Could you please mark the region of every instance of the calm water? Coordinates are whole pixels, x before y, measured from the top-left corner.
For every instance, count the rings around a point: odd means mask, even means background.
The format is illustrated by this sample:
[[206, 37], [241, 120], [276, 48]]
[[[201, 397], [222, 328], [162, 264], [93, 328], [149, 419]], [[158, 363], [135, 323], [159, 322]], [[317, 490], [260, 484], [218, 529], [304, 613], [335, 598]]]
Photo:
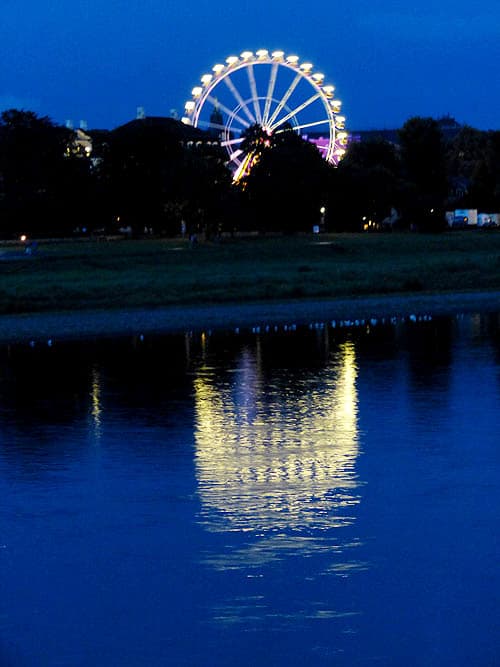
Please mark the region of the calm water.
[[0, 349], [0, 662], [1, 666], [104, 665], [243, 666], [499, 666], [500, 384], [500, 316], [480, 315], [357, 329], [328, 329], [239, 336], [200, 336]]

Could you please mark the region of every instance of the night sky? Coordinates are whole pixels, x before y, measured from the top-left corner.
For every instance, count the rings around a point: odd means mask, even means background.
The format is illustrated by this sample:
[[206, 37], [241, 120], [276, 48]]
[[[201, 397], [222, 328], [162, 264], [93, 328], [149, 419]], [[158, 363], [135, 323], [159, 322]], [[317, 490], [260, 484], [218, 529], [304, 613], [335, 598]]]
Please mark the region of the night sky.
[[90, 128], [112, 128], [135, 117], [137, 106], [144, 106], [147, 115], [171, 115], [172, 108], [181, 112], [200, 76], [230, 55], [261, 48], [284, 50], [314, 63], [336, 87], [350, 130], [400, 127], [412, 114], [438, 117], [450, 113], [457, 121], [483, 129], [499, 129], [500, 1], [484, 0], [478, 5], [467, 0], [420, 0], [416, 8], [396, 0], [303, 3], [296, 0], [271, 2], [242, 0], [238, 3], [197, 0], [184, 4], [160, 0], [2, 0], [0, 11], [0, 110], [12, 107], [31, 109], [58, 122], [86, 120]]

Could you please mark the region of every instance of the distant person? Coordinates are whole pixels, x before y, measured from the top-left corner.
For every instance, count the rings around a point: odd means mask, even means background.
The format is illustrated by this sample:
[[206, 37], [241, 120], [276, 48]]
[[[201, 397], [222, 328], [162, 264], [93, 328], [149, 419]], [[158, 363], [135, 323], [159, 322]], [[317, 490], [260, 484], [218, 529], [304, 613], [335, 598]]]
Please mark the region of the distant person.
[[25, 248], [25, 254], [28, 255], [32, 255], [36, 254], [38, 246], [38, 243], [35, 241], [28, 243]]

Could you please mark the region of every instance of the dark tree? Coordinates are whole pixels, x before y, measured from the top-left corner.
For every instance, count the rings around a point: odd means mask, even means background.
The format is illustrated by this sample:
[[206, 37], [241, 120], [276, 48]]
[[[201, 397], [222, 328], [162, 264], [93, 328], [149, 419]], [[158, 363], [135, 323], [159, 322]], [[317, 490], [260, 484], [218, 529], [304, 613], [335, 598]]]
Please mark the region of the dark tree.
[[450, 187], [448, 202], [448, 208], [465, 208], [476, 207], [475, 197], [470, 190], [475, 188], [472, 184], [478, 174], [482, 170], [487, 149], [487, 133], [480, 131], [465, 125], [447, 145], [447, 170]]
[[496, 212], [500, 210], [500, 131], [490, 131], [485, 134], [485, 145], [481, 157], [477, 162], [474, 170], [471, 176], [468, 197], [468, 201], [473, 207], [478, 208], [486, 212]]
[[340, 164], [344, 167], [349, 166], [358, 168], [371, 169], [379, 167], [384, 168], [393, 173], [398, 173], [401, 168], [400, 158], [398, 152], [393, 144], [382, 138], [377, 138], [358, 143], [351, 143], [343, 159]]
[[106, 183], [112, 217], [119, 226], [129, 226], [137, 233], [141, 233], [145, 228], [152, 229], [157, 233], [178, 234], [181, 227], [181, 220], [185, 220], [191, 231], [206, 230], [217, 224], [214, 219], [220, 217], [221, 204], [230, 184], [230, 174], [224, 166], [222, 149], [201, 131], [183, 126], [180, 122], [170, 119], [147, 118], [129, 123], [112, 131], [102, 147], [102, 161], [99, 168], [101, 182]]
[[[262, 135], [256, 137], [259, 149], [258, 159], [243, 183], [244, 195], [249, 209], [250, 219], [247, 224], [254, 229], [293, 232], [301, 230], [311, 230], [313, 225], [319, 224], [321, 215], [320, 210], [325, 201], [329, 168], [314, 145], [305, 141], [289, 127], [284, 128], [266, 139]], [[253, 135], [248, 141], [254, 140]]]
[[414, 117], [407, 121], [399, 133], [403, 176], [407, 182], [406, 195], [403, 212], [408, 222], [422, 229], [437, 230], [444, 227], [444, 208], [448, 192], [448, 182], [446, 168], [446, 148], [441, 129], [438, 122], [431, 118]]
[[431, 118], [414, 117], [408, 120], [399, 132], [403, 168], [408, 179], [415, 184], [423, 192], [440, 196], [446, 195], [447, 190], [446, 167], [446, 153], [444, 139], [438, 122]]
[[75, 134], [66, 128], [56, 125], [46, 117], [39, 117], [34, 112], [11, 109], [0, 114], [0, 156], [2, 228], [1, 232], [3, 236], [26, 232], [37, 235], [69, 233], [72, 227], [85, 210], [84, 199], [89, 176], [89, 161], [79, 156], [72, 149]]
[[272, 138], [272, 136], [258, 124], [254, 124], [245, 130], [242, 135], [243, 139], [240, 145], [241, 150], [246, 154], [251, 153], [260, 156], [264, 150], [272, 145], [275, 145], [276, 139], [279, 135], [279, 134]]
[[399, 173], [401, 168], [398, 152], [393, 145], [381, 138], [361, 143], [352, 143], [332, 178], [331, 196], [335, 203], [330, 205], [333, 218], [332, 222], [335, 229], [341, 231], [359, 231], [370, 222], [378, 227], [386, 220], [390, 218], [391, 210], [399, 210], [403, 189]]

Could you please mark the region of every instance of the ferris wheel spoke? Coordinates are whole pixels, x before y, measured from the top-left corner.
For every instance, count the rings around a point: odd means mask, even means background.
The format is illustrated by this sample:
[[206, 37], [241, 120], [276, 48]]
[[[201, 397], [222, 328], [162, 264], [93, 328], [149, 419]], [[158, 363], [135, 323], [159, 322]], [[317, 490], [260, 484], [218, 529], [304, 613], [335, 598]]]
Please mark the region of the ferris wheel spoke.
[[256, 83], [254, 69], [252, 64], [250, 64], [247, 69], [247, 71], [250, 87], [255, 113], [256, 118], [258, 123], [262, 125], [262, 116], [258, 98], [257, 88]]
[[241, 149], [237, 149], [237, 150], [230, 154], [229, 159], [230, 162], [232, 162], [236, 160], [239, 156], [243, 154], [243, 152]]
[[[281, 51], [272, 52], [262, 49], [256, 53], [248, 52], [241, 53], [241, 59], [233, 55], [226, 59], [228, 66], [216, 65], [213, 69], [215, 74], [204, 74], [201, 78], [201, 84], [192, 89], [192, 99], [185, 103], [186, 116], [182, 121], [210, 132], [224, 150], [226, 163], [233, 175], [233, 181], [237, 182], [248, 175], [259, 158], [260, 152], [256, 149], [248, 150], [245, 139], [246, 131], [255, 124], [268, 135], [293, 131], [305, 138], [306, 133], [313, 134], [312, 140], [326, 160], [336, 165], [346, 150], [339, 148], [340, 142], [346, 143], [344, 133], [336, 142], [337, 117], [339, 129], [343, 129], [344, 117], [337, 116], [339, 103], [332, 100], [333, 86], [323, 86], [324, 75], [312, 72], [312, 65], [305, 63], [300, 64], [298, 56], [287, 56]], [[218, 102], [218, 92], [224, 102]], [[265, 135], [257, 134], [260, 139], [265, 139]], [[255, 69], [264, 64], [265, 68]]]
[[235, 162], [237, 165], [239, 162], [238, 158], [240, 158], [243, 154], [244, 156], [244, 151], [240, 150], [237, 150], [230, 154], [229, 157], [228, 163]]
[[272, 64], [271, 72], [267, 92], [265, 105], [264, 109], [263, 122], [264, 127], [268, 121], [271, 103], [273, 98], [277, 75], [278, 67], [278, 63], [276, 62]]
[[273, 131], [312, 104], [321, 97], [321, 93], [316, 93], [303, 103], [292, 110], [288, 114], [273, 125], [269, 128]]
[[252, 124], [254, 124], [257, 122], [256, 118], [252, 113], [245, 102], [231, 79], [230, 79], [229, 75], [223, 79], [225, 84], [229, 89]]
[[[329, 124], [330, 122], [331, 121], [327, 118], [324, 119], [319, 121], [317, 121], [293, 126], [293, 131], [298, 130], [316, 126]], [[284, 131], [283, 129], [279, 129], [276, 133], [278, 134]]]
[[239, 165], [237, 161], [238, 166], [233, 176], [233, 182], [237, 182], [241, 180], [241, 178], [248, 174], [255, 159], [255, 154], [252, 152], [250, 152], [244, 156], [239, 163]]
[[244, 140], [243, 136], [238, 138], [222, 141], [220, 145], [223, 147], [231, 146], [237, 144], [238, 144], [244, 141]]
[[214, 123], [207, 121], [199, 121], [197, 126], [200, 126], [204, 128], [213, 129], [224, 131], [226, 130], [226, 126], [220, 124]]
[[272, 127], [272, 125], [292, 94], [302, 78], [302, 74], [298, 73], [294, 79], [285, 93], [283, 97], [278, 104], [271, 117], [267, 125]]
[[237, 114], [215, 98], [211, 96], [208, 96], [207, 99], [213, 106], [220, 109], [226, 113], [229, 117], [237, 121], [246, 128], [250, 127], [250, 123]]
[[243, 160], [241, 161], [233, 175], [233, 182], [238, 182], [245, 174], [248, 168], [248, 165], [249, 161], [248, 156]]

